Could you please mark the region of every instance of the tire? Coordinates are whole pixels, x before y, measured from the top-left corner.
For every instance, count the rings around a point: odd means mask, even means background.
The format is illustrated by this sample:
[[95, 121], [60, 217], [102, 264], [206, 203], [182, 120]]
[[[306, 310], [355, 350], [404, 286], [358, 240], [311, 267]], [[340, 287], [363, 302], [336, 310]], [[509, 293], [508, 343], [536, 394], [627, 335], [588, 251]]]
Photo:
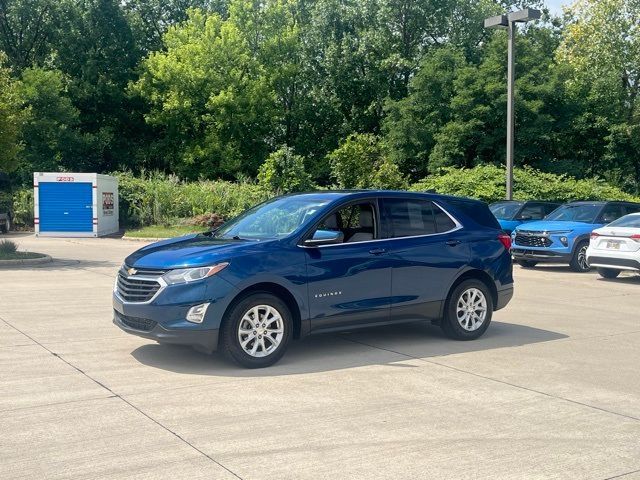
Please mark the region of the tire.
[[538, 262], [537, 261], [527, 260], [518, 260], [517, 262], [521, 267], [526, 268], [532, 268], [536, 266]]
[[606, 279], [613, 279], [617, 277], [621, 272], [620, 270], [608, 268], [602, 268], [598, 267], [597, 270], [598, 274], [602, 277]]
[[[238, 364], [246, 368], [263, 368], [274, 364], [283, 356], [292, 336], [293, 324], [291, 314], [287, 306], [280, 298], [268, 293], [254, 293], [244, 298], [231, 307], [225, 316], [222, 328], [222, 349], [225, 354]], [[256, 325], [255, 321], [256, 313], [261, 322]], [[272, 329], [264, 331], [264, 327]], [[264, 322], [265, 317], [268, 321]]]
[[[457, 340], [473, 340], [482, 336], [490, 324], [494, 307], [492, 296], [488, 287], [482, 281], [471, 279], [462, 282], [452, 289], [448, 298], [445, 308], [445, 314], [441, 325], [444, 332], [448, 337]], [[482, 308], [477, 308], [473, 311], [473, 306]], [[473, 303], [469, 305], [470, 299]], [[469, 310], [466, 310], [468, 304], [469, 306]]]
[[582, 273], [590, 271], [590, 267], [587, 262], [586, 252], [589, 245], [588, 241], [582, 240], [576, 247], [573, 254], [572, 258], [570, 262], [570, 266], [573, 271]]

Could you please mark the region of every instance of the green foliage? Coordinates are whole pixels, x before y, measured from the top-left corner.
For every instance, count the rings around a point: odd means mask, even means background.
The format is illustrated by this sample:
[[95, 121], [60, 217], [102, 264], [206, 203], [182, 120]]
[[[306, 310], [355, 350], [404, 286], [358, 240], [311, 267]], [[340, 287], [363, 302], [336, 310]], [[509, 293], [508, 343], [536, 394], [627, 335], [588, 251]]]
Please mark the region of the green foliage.
[[0, 241], [0, 257], [6, 256], [10, 256], [16, 253], [18, 248], [16, 243], [10, 240], [6, 239]]
[[20, 136], [22, 125], [26, 113], [22, 108], [19, 92], [19, 83], [10, 77], [11, 71], [5, 67], [6, 56], [0, 50], [0, 172], [12, 172], [17, 168], [19, 159], [18, 155], [21, 151], [23, 146], [20, 140]]
[[227, 219], [237, 215], [246, 209], [273, 196], [258, 185], [248, 182], [233, 183], [222, 181], [201, 181], [188, 183], [180, 181], [177, 177], [154, 172], [137, 177], [127, 172], [114, 173], [119, 179], [120, 212], [121, 223], [126, 226], [171, 225], [179, 218], [188, 218], [207, 213], [215, 213]]
[[[640, 197], [635, 197], [623, 191], [616, 187], [597, 179], [576, 179], [567, 175], [558, 175], [542, 172], [529, 167], [514, 169], [514, 199], [525, 200], [542, 200], [559, 201], [584, 200], [623, 200], [640, 201]], [[488, 202], [500, 200], [505, 197], [505, 168], [492, 165], [483, 165], [470, 169], [449, 167], [441, 169], [438, 173], [428, 177], [412, 185], [410, 190], [417, 191], [433, 190], [438, 193], [476, 198]]]
[[290, 147], [282, 147], [269, 155], [266, 160], [260, 168], [258, 174], [258, 183], [267, 190], [280, 194], [310, 190], [314, 188], [310, 175], [306, 172], [304, 164], [304, 159], [301, 155], [296, 155]]
[[352, 134], [335, 150], [328, 155], [332, 174], [340, 188], [377, 188], [398, 189], [405, 188], [407, 183], [396, 164], [388, 157], [386, 147], [379, 137], [371, 134]]
[[34, 218], [33, 187], [28, 187], [16, 191], [13, 196], [13, 215], [14, 213], [13, 221], [14, 225], [24, 227], [32, 227]]

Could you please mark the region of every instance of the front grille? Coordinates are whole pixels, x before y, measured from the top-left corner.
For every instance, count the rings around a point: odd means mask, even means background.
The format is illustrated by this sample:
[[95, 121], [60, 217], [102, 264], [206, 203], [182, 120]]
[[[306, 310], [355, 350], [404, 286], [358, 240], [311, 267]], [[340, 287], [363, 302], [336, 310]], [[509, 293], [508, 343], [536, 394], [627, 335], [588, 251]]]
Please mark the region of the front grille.
[[515, 244], [523, 246], [538, 247], [548, 247], [553, 243], [550, 239], [544, 236], [532, 234], [525, 234], [518, 232], [515, 238]]
[[121, 313], [116, 313], [117, 317], [122, 323], [128, 327], [136, 330], [143, 331], [147, 332], [152, 330], [156, 327], [157, 322], [153, 320], [137, 317], [133, 317], [120, 314]]
[[155, 278], [136, 278], [132, 276], [128, 276], [122, 271], [118, 272], [117, 287], [118, 294], [124, 301], [141, 303], [151, 300], [161, 287], [160, 283]]

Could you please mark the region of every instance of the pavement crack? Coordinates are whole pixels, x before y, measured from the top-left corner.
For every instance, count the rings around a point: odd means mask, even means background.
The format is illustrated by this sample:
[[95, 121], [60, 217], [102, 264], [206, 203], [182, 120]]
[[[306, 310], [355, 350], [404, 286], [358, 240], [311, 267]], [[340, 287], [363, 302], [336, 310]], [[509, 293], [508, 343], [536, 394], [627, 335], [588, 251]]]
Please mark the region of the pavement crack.
[[635, 469], [637, 470], [630, 471], [625, 473], [610, 477], [605, 478], [604, 480], [612, 480], [625, 477], [626, 476], [638, 473], [640, 473], [640, 469]]
[[202, 450], [187, 440], [178, 433], [154, 418], [145, 412], [128, 400], [107, 386], [91, 376], [59, 354], [53, 351], [29, 335], [1, 317], [0, 320], [10, 327], [29, 339], [46, 351], [66, 364], [93, 382], [109, 392], [113, 398], [117, 398], [145, 417], [152, 422], [166, 431], [191, 448], [225, 470], [239, 480], [244, 480], [240, 476], [224, 465]]
[[640, 422], [640, 418], [599, 407], [542, 391], [509, 382], [455, 367], [445, 364], [411, 355], [405, 353], [355, 340], [342, 337], [338, 337], [346, 341], [358, 344], [372, 348], [397, 354], [415, 360], [435, 365], [469, 375], [502, 384], [552, 398], [603, 412], [628, 419]]

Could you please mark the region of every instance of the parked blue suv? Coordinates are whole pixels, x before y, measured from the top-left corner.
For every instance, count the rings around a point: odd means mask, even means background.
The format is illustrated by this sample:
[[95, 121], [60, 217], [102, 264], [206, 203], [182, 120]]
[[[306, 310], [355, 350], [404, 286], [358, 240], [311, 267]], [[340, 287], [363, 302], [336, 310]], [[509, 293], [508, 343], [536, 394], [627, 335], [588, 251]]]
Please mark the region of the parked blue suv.
[[208, 352], [220, 348], [239, 364], [251, 368], [269, 366], [282, 357], [290, 340], [312, 334], [384, 324], [429, 320], [440, 325], [448, 336], [462, 340], [476, 339], [487, 330], [494, 310], [504, 307], [513, 295], [513, 283], [509, 236], [504, 234], [484, 202], [432, 194], [385, 191], [335, 191], [292, 195], [275, 198], [251, 209], [212, 232], [191, 235], [151, 244], [128, 256], [118, 274], [113, 295], [114, 323], [127, 332], [163, 343], [187, 344]]
[[562, 263], [568, 263], [574, 271], [585, 272], [590, 269], [586, 256], [586, 252], [589, 245], [590, 234], [594, 229], [599, 228], [627, 214], [640, 211], [640, 204], [627, 202], [582, 201], [568, 203], [556, 209], [543, 220], [518, 226], [512, 234], [512, 253], [514, 260], [522, 266], [529, 268], [533, 267], [539, 262]]
[[489, 207], [503, 229], [506, 233], [511, 234], [516, 227], [525, 223], [541, 220], [562, 204], [556, 202], [538, 201], [521, 201], [506, 200], [492, 203]]

